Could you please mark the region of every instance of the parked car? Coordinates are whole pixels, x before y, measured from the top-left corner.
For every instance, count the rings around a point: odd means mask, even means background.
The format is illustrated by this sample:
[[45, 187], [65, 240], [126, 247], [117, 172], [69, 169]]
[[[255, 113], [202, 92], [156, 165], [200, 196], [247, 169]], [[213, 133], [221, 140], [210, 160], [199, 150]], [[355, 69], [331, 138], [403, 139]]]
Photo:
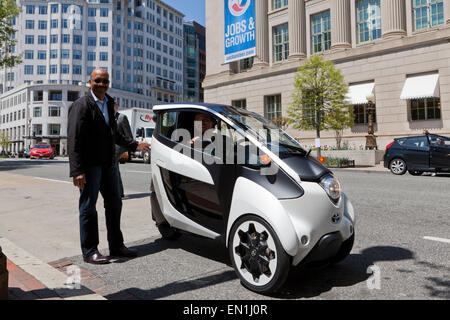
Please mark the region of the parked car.
[[433, 134], [427, 134], [425, 135], [399, 138], [394, 139], [394, 141], [387, 146], [384, 158], [384, 166], [390, 169], [393, 174], [398, 175], [404, 175], [407, 171], [412, 175], [421, 175], [425, 172], [450, 172], [450, 138]]
[[24, 157], [26, 158], [30, 158], [30, 155], [31, 149], [26, 149], [24, 152]]
[[30, 154], [30, 158], [33, 159], [43, 159], [47, 158], [50, 159], [54, 159], [54, 152], [52, 147], [48, 144], [37, 144], [31, 148]]
[[[352, 205], [341, 189], [338, 179], [297, 142], [259, 114], [232, 106], [205, 104], [154, 105], [156, 127], [153, 135], [151, 155], [151, 215], [164, 239], [175, 240], [182, 230], [208, 238], [222, 240], [228, 249], [232, 264], [243, 285], [250, 290], [261, 293], [277, 291], [283, 284], [291, 267], [313, 263], [336, 263], [346, 258], [352, 249], [355, 235], [354, 228], [355, 219]], [[209, 116], [208, 123], [215, 125], [215, 139], [190, 139], [205, 127], [205, 123], [193, 123], [198, 113]], [[267, 139], [263, 139], [261, 133], [267, 133]], [[216, 147], [212, 148], [213, 140]]]

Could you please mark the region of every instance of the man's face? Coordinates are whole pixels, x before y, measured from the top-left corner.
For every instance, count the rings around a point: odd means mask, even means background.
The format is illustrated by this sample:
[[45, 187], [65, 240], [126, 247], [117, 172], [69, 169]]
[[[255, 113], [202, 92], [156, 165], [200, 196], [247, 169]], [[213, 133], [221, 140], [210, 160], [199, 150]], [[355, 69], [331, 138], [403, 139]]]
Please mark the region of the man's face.
[[202, 126], [202, 131], [203, 133], [209, 129], [211, 129], [213, 128], [215, 123], [214, 122], [212, 118], [205, 114], [196, 114], [195, 118], [195, 122], [200, 122], [201, 120]]
[[99, 94], [100, 96], [104, 96], [109, 87], [109, 75], [105, 70], [101, 69], [97, 69], [92, 72], [90, 81], [89, 82], [91, 89], [97, 97]]

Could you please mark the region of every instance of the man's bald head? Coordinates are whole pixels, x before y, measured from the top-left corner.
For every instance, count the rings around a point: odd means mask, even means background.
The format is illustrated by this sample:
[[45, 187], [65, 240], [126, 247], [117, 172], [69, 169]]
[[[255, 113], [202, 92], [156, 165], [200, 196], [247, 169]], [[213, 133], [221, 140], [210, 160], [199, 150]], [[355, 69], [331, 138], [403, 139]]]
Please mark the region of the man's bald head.
[[109, 75], [107, 71], [103, 69], [99, 68], [96, 69], [91, 72], [91, 77], [89, 81], [90, 86], [92, 91], [98, 99], [103, 100], [107, 90], [108, 90], [110, 81], [109, 80]]
[[102, 77], [106, 76], [109, 80], [109, 75], [107, 71], [104, 69], [100, 68], [96, 68], [91, 72], [90, 79], [93, 80], [98, 76], [102, 76]]

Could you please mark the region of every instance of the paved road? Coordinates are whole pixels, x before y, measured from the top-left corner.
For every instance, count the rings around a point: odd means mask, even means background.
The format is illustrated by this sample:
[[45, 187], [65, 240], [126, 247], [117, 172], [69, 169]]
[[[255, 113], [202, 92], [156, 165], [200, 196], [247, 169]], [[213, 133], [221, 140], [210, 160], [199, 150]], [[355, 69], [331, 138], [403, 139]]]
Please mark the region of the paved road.
[[[398, 177], [388, 173], [372, 173], [340, 170], [335, 171], [357, 212], [356, 242], [351, 255], [339, 265], [320, 269], [301, 269], [292, 271], [286, 286], [276, 296], [263, 296], [245, 290], [240, 284], [230, 265], [227, 250], [218, 242], [185, 235], [175, 242], [169, 242], [161, 239], [151, 220], [136, 209], [144, 203], [149, 203], [147, 198], [150, 168], [147, 164], [134, 163], [122, 166], [121, 171], [127, 192], [141, 196], [129, 202], [130, 206], [124, 210], [126, 245], [139, 249], [140, 256], [132, 260], [119, 260], [112, 264], [104, 266], [94, 266], [83, 263], [79, 253], [64, 247], [58, 248], [59, 259], [65, 257], [101, 278], [104, 286], [103, 293], [110, 299], [128, 298], [143, 299], [314, 299], [450, 299], [450, 243], [446, 243], [444, 239], [450, 239], [450, 175], [414, 177], [409, 175]], [[0, 162], [0, 175], [5, 174], [26, 179], [33, 177], [66, 181], [69, 183], [46, 182], [45, 189], [56, 185], [66, 188], [71, 187], [67, 175], [69, 165], [65, 162]], [[30, 231], [39, 228], [39, 224], [26, 218], [32, 213], [25, 211], [15, 215], [21, 218], [17, 223], [30, 224]], [[12, 218], [11, 207], [8, 212], [0, 210], [0, 233], [5, 232], [1, 226], [7, 217]], [[17, 236], [16, 241], [26, 249], [32, 247], [32, 241], [26, 241]], [[66, 232], [76, 238], [77, 229], [73, 226]], [[9, 237], [14, 238], [15, 232], [25, 231], [23, 227], [9, 232]], [[47, 225], [57, 227], [60, 221], [45, 221]], [[21, 190], [20, 185], [15, 188], [14, 195]], [[6, 200], [10, 201], [14, 197], [12, 192]], [[71, 246], [77, 245], [76, 239], [72, 239]], [[47, 243], [56, 240], [48, 236]], [[76, 198], [69, 205], [76, 206]], [[55, 207], [64, 206], [60, 202]], [[61, 197], [54, 193], [53, 198]], [[27, 192], [33, 192], [30, 186]], [[42, 211], [41, 218], [46, 216]], [[47, 250], [52, 250], [49, 244]]]

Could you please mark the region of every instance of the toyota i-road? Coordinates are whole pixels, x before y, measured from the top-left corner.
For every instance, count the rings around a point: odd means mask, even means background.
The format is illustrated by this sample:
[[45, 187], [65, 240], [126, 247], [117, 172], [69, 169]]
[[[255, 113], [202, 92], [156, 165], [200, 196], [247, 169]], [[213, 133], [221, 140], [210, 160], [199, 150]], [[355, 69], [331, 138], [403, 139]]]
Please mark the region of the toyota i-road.
[[[253, 291], [261, 293], [274, 292], [283, 285], [291, 267], [311, 263], [338, 263], [348, 256], [353, 246], [355, 217], [352, 205], [344, 193], [337, 178], [296, 141], [259, 114], [231, 106], [207, 104], [168, 104], [154, 107], [156, 126], [152, 141], [151, 200], [152, 216], [163, 238], [173, 240], [183, 231], [213, 239], [221, 239], [227, 246], [232, 264], [243, 285]], [[211, 128], [205, 131], [205, 117]]]

